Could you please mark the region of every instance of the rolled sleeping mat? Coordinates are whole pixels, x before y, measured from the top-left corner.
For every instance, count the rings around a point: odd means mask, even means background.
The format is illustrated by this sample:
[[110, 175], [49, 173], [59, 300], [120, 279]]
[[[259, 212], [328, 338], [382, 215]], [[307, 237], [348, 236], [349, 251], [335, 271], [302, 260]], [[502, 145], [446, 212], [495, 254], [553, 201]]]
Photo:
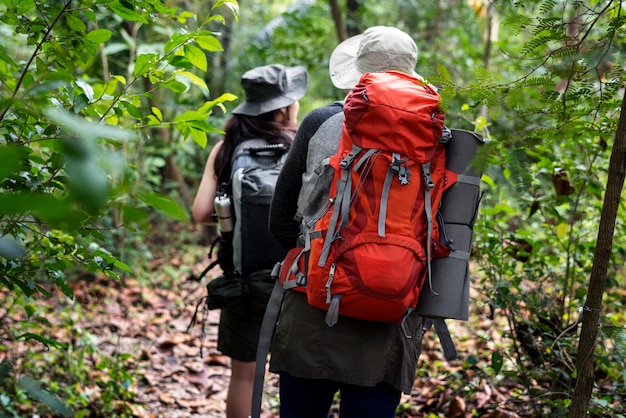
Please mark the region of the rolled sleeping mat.
[[480, 184], [482, 173], [482, 165], [478, 151], [487, 141], [480, 135], [470, 131], [451, 129], [452, 137], [446, 146], [446, 168], [458, 174], [457, 182], [443, 193], [440, 207], [439, 220], [444, 222], [440, 227], [440, 241], [451, 242], [450, 246], [453, 250], [448, 257], [434, 258], [431, 263], [431, 281], [424, 286], [415, 311], [423, 316], [437, 318], [449, 318], [467, 321], [469, 313], [469, 299], [470, 281], [469, 260], [473, 239], [473, 227], [477, 216], [480, 199]]

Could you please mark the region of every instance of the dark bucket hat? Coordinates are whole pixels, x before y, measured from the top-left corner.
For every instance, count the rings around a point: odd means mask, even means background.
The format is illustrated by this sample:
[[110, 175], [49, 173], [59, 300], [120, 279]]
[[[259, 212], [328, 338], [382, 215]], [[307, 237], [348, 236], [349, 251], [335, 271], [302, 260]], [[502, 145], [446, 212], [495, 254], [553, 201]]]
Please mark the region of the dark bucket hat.
[[301, 66], [287, 67], [279, 63], [253, 68], [242, 75], [241, 84], [245, 92], [245, 101], [235, 108], [232, 112], [234, 114], [255, 116], [275, 110], [286, 107], [303, 97], [308, 87], [308, 74], [305, 68]]

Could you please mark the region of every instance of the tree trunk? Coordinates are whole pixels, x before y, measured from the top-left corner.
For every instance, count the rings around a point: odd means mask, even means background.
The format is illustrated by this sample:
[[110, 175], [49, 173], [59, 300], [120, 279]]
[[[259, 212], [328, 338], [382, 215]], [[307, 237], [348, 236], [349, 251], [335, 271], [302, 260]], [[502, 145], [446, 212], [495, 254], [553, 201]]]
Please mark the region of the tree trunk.
[[602, 209], [595, 253], [586, 302], [584, 306], [582, 325], [576, 362], [577, 380], [571, 406], [568, 413], [570, 418], [585, 417], [589, 404], [594, 384], [594, 353], [600, 320], [600, 314], [608, 267], [611, 256], [613, 237], [615, 230], [615, 224], [626, 172], [626, 95], [622, 103], [621, 112], [609, 165], [606, 192]]
[[363, 0], [347, 0], [347, 13], [346, 26], [347, 36], [350, 37], [359, 34], [363, 32], [362, 21], [360, 14], [360, 7]]
[[337, 0], [329, 0], [330, 7], [333, 20], [335, 25], [338, 41], [340, 43], [348, 38], [346, 28], [344, 24], [339, 5]]

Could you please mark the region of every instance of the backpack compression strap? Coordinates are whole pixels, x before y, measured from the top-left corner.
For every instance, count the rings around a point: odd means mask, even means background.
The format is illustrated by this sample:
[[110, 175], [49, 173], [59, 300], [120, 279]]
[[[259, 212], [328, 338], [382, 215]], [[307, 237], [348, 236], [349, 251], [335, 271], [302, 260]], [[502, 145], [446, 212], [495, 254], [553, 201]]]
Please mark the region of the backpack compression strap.
[[430, 290], [434, 293], [437, 294], [433, 289], [432, 282], [431, 252], [433, 228], [432, 209], [431, 197], [430, 193], [434, 186], [431, 175], [430, 168], [430, 163], [422, 163], [422, 173], [424, 181], [424, 190], [425, 212], [427, 219], [427, 235], [426, 248], [428, 276]]
[[400, 154], [394, 152], [392, 155], [392, 162], [390, 165], [384, 181], [381, 198], [379, 213], [380, 213], [378, 221], [378, 235], [381, 237], [385, 237], [385, 225], [386, 221], [389, 195], [392, 180], [397, 173], [401, 185], [408, 184], [410, 175], [410, 171], [402, 164], [405, 160], [400, 158]]
[[435, 330], [439, 338], [446, 360], [451, 360], [455, 359], [458, 355], [447, 326], [443, 318], [434, 318], [424, 317], [423, 327], [423, 331], [426, 332], [434, 325]]

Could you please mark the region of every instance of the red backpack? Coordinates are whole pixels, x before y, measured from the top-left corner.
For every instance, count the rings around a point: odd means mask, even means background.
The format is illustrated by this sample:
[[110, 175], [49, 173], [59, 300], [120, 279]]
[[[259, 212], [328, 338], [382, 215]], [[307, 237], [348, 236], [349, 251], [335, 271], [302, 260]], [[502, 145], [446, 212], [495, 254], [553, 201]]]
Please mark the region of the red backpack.
[[[444, 114], [440, 107], [440, 96], [433, 87], [410, 75], [398, 72], [365, 73], [346, 98], [342, 132], [337, 153], [329, 159], [333, 174], [327, 208], [305, 235], [307, 257], [300, 257], [300, 263], [287, 259], [283, 264], [292, 268], [282, 273], [283, 287], [306, 291], [309, 305], [329, 311], [325, 320], [329, 326], [335, 325], [339, 315], [372, 321], [399, 322], [415, 308], [425, 280], [430, 277], [430, 261], [434, 256], [447, 256], [450, 250], [438, 242], [438, 231], [435, 219], [443, 191], [457, 180], [454, 173], [446, 171], [444, 148], [449, 137], [444, 135]], [[303, 263], [305, 274], [299, 272]]]

